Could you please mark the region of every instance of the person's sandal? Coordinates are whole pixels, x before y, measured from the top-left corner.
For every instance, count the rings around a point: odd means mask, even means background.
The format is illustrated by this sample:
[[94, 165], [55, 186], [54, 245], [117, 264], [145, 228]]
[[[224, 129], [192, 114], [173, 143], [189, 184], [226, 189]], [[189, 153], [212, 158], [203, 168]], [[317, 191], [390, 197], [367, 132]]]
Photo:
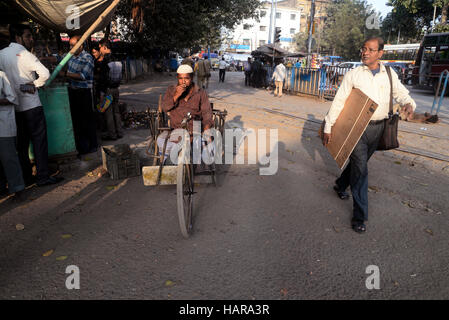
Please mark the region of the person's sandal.
[[336, 192], [339, 198], [343, 200], [345, 200], [349, 199], [349, 194], [345, 191], [341, 191], [336, 184], [333, 188]]

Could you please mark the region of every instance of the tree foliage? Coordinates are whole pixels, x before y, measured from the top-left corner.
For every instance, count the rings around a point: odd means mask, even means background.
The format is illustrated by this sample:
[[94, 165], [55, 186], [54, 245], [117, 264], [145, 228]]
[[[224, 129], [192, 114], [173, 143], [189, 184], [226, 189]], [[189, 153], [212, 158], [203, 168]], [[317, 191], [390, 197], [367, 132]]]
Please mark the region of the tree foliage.
[[360, 55], [359, 50], [365, 38], [372, 36], [379, 36], [380, 30], [375, 28], [367, 29], [367, 21], [369, 17], [377, 13], [363, 0], [334, 0], [332, 4], [327, 8], [328, 16], [325, 22], [321, 38], [320, 45], [323, 51], [341, 56], [348, 60], [356, 60], [360, 59]]
[[256, 9], [261, 5], [258, 0], [190, 0], [185, 1], [171, 0], [163, 0], [139, 1], [142, 9], [138, 16], [142, 23], [142, 30], [136, 30], [130, 18], [132, 10], [136, 11], [135, 0], [124, 0], [119, 5], [116, 15], [121, 18], [127, 30], [124, 36], [142, 50], [150, 50], [154, 48], [177, 50], [199, 46], [219, 46], [222, 27], [231, 29], [245, 18], [251, 18], [256, 16]]
[[428, 27], [430, 22], [428, 14], [423, 16], [419, 13], [411, 13], [407, 8], [402, 5], [398, 5], [383, 19], [381, 29], [383, 37], [386, 43], [396, 44], [399, 40], [399, 43], [418, 42], [422, 37], [423, 31]]
[[388, 5], [393, 7], [393, 13], [403, 11], [407, 12], [416, 22], [419, 27], [424, 28], [431, 28], [431, 21], [433, 20], [434, 6], [435, 4], [439, 8], [441, 8], [440, 13], [442, 13], [436, 16], [441, 20], [442, 23], [446, 23], [447, 17], [447, 12], [449, 4], [449, 0], [389, 0]]

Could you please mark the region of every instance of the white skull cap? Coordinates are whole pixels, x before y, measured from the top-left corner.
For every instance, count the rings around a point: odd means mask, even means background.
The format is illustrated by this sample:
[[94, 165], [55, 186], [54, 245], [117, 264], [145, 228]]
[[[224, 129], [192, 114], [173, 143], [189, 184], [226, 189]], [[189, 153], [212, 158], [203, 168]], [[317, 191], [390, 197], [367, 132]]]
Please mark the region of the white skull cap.
[[191, 66], [185, 64], [178, 66], [177, 73], [180, 74], [184, 74], [193, 73], [193, 70]]

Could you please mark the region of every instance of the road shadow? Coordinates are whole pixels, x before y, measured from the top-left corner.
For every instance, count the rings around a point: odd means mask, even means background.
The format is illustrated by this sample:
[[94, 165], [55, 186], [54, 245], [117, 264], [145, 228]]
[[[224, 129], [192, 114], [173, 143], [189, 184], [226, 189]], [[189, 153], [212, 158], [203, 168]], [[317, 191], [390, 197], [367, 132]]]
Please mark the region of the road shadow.
[[323, 145], [321, 139], [318, 134], [319, 127], [322, 120], [318, 119], [312, 114], [307, 114], [307, 120], [305, 121], [301, 136], [301, 145], [306, 151], [310, 158], [315, 162], [321, 158], [325, 166], [329, 170], [333, 172], [336, 167], [335, 161]]

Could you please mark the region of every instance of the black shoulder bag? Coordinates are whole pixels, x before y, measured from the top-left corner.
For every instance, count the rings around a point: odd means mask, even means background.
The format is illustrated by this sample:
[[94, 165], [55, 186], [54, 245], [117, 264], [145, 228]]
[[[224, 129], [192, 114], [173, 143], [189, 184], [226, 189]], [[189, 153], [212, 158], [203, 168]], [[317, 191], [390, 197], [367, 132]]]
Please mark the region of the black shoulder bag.
[[397, 136], [398, 128], [399, 116], [397, 113], [393, 114], [393, 85], [392, 80], [391, 71], [390, 67], [386, 66], [386, 71], [387, 71], [390, 83], [390, 104], [388, 118], [384, 120], [384, 131], [378, 143], [377, 150], [387, 150], [394, 149], [399, 147]]

